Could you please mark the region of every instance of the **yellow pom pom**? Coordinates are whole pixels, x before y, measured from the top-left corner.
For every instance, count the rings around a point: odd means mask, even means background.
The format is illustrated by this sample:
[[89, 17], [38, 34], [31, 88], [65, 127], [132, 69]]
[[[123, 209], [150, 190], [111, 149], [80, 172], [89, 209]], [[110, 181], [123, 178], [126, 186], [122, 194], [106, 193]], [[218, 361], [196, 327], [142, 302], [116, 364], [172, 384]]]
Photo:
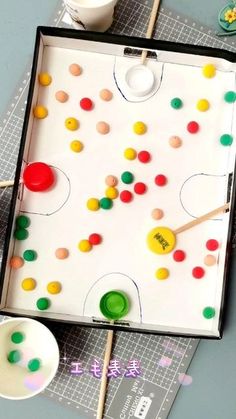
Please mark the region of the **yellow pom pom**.
[[88, 240], [84, 239], [85, 240], [81, 240], [78, 245], [79, 250], [82, 252], [89, 252], [92, 248], [92, 246]]
[[196, 106], [199, 111], [204, 112], [208, 110], [210, 106], [210, 102], [209, 104], [208, 100], [204, 99], [200, 99], [197, 103], [197, 106]]
[[159, 268], [156, 272], [156, 278], [160, 280], [164, 280], [168, 278], [169, 274], [169, 270], [167, 268], [161, 267], [163, 268]]
[[36, 105], [33, 111], [35, 117], [39, 119], [44, 119], [46, 116], [47, 118], [48, 112], [47, 108], [41, 105], [37, 105], [37, 107]]
[[139, 135], [143, 135], [145, 132], [146, 134], [147, 128], [146, 124], [140, 121], [136, 121], [138, 122], [134, 123], [133, 127], [133, 131], [137, 134]]
[[90, 198], [89, 200], [88, 198], [87, 204], [87, 208], [92, 211], [96, 211], [99, 210], [100, 206], [100, 203], [98, 199], [96, 198]]
[[128, 148], [124, 150], [124, 157], [129, 160], [134, 160], [136, 158], [137, 154], [135, 149], [131, 148]]
[[115, 199], [117, 198], [119, 194], [118, 190], [114, 187], [108, 187], [105, 192], [106, 197], [111, 199]]
[[38, 79], [39, 83], [43, 86], [47, 86], [50, 85], [52, 81], [52, 77], [47, 73], [41, 73], [38, 75]]
[[70, 117], [65, 120], [65, 125], [68, 130], [74, 131], [78, 129], [79, 127], [79, 122], [76, 118]]
[[26, 278], [22, 281], [21, 285], [23, 289], [23, 290], [28, 291], [34, 290], [36, 287], [36, 281], [32, 278]]
[[74, 140], [70, 143], [70, 147], [72, 151], [77, 153], [81, 152], [83, 148], [83, 144], [78, 140]]
[[53, 281], [53, 282], [48, 283], [47, 288], [48, 293], [53, 294], [57, 294], [61, 292], [61, 287], [62, 289], [61, 283], [57, 281]]
[[203, 75], [207, 78], [212, 78], [214, 77], [216, 73], [216, 69], [215, 65], [211, 64], [206, 64], [202, 69]]

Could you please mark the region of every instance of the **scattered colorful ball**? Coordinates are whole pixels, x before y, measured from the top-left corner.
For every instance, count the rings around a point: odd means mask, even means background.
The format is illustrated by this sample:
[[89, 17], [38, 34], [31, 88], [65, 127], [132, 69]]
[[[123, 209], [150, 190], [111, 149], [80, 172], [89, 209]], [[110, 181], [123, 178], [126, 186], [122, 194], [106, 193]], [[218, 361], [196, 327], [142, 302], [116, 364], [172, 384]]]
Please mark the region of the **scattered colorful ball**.
[[84, 239], [80, 241], [78, 245], [79, 250], [82, 252], [89, 252], [92, 248], [92, 246], [90, 242], [88, 241], [90, 240]]
[[133, 174], [131, 172], [127, 171], [126, 171], [122, 173], [121, 178], [122, 182], [126, 184], [131, 184], [133, 182], [134, 178]]
[[37, 259], [37, 255], [36, 251], [35, 251], [31, 249], [28, 249], [24, 251], [23, 256], [24, 259], [29, 262], [34, 261]]
[[107, 210], [112, 208], [113, 204], [113, 203], [112, 199], [106, 197], [102, 197], [104, 198], [100, 199], [100, 207], [103, 209]]
[[36, 106], [35, 106], [33, 110], [33, 115], [34, 113], [35, 118], [39, 119], [43, 119], [47, 117], [48, 116], [48, 112], [47, 108], [42, 105], [38, 105]]
[[35, 289], [36, 287], [36, 283], [35, 279], [28, 277], [30, 278], [26, 278], [22, 281], [21, 286], [23, 290], [27, 291], [31, 291]]
[[134, 192], [137, 194], [141, 195], [145, 193], [147, 189], [147, 186], [142, 182], [137, 182], [136, 184], [135, 182], [134, 188]]
[[181, 147], [182, 143], [182, 141], [180, 137], [176, 136], [171, 136], [169, 139], [169, 145], [173, 148], [177, 148]]
[[230, 146], [233, 142], [233, 136], [229, 134], [224, 134], [220, 137], [220, 141], [221, 145], [226, 146]]
[[47, 288], [48, 293], [53, 294], [57, 294], [61, 292], [62, 286], [60, 282], [56, 281], [51, 281], [53, 282], [48, 283]]
[[100, 121], [96, 124], [96, 128], [97, 132], [103, 135], [105, 135], [109, 133], [110, 132], [110, 128], [109, 124], [103, 121]]
[[229, 92], [226, 92], [224, 96], [224, 100], [228, 103], [234, 103], [236, 100], [236, 92], [232, 91], [227, 91]]
[[209, 306], [204, 308], [202, 313], [204, 317], [204, 318], [208, 319], [212, 319], [215, 315], [215, 313], [216, 313], [214, 308]]
[[73, 76], [77, 76], [81, 75], [82, 71], [82, 70], [81, 66], [77, 65], [79, 64], [73, 63], [69, 66], [69, 71]]
[[106, 197], [111, 199], [115, 199], [119, 196], [119, 192], [118, 192], [117, 188], [110, 186], [105, 190], [105, 193]]
[[92, 110], [94, 106], [94, 105], [91, 99], [86, 97], [80, 100], [80, 106], [83, 110], [88, 111]]
[[50, 74], [46, 73], [41, 73], [38, 75], [38, 79], [39, 83], [43, 86], [47, 86], [50, 85], [52, 81], [52, 76], [51, 78]]
[[197, 266], [193, 268], [192, 273], [193, 277], [197, 279], [201, 279], [205, 274], [205, 270], [201, 267], [199, 266]]
[[210, 105], [209, 101], [206, 99], [200, 99], [197, 103], [196, 108], [197, 106], [197, 109], [201, 112], [205, 112], [209, 109]]
[[145, 123], [141, 121], [138, 121], [134, 123], [133, 128], [134, 133], [138, 135], [142, 135], [146, 133], [147, 129], [147, 127]]
[[11, 337], [11, 341], [16, 344], [19, 344], [23, 342], [25, 338], [24, 334], [21, 332], [17, 331], [17, 332], [12, 333]]
[[105, 101], [109, 101], [113, 98], [113, 94], [110, 90], [106, 89], [102, 89], [99, 93], [100, 98]]
[[214, 64], [209, 63], [209, 64], [204, 65], [202, 69], [202, 71], [203, 75], [207, 78], [213, 78], [215, 76], [216, 72], [216, 68]]
[[105, 178], [105, 182], [107, 186], [109, 186], [113, 187], [117, 185], [118, 184], [118, 180], [115, 176], [111, 175], [109, 175]]
[[67, 100], [68, 102], [69, 96], [65, 91], [60, 90], [56, 92], [55, 95], [56, 100], [60, 102], [61, 103], [65, 103]]
[[214, 251], [218, 249], [219, 247], [219, 242], [215, 239], [211, 239], [207, 240], [206, 244], [206, 248], [210, 251]]
[[187, 125], [187, 131], [192, 134], [194, 134], [198, 132], [199, 130], [199, 124], [195, 121], [190, 121]]
[[21, 359], [21, 352], [18, 350], [13, 350], [9, 352], [7, 358], [10, 364], [11, 363], [13, 364], [19, 362]]
[[19, 269], [20, 268], [24, 265], [24, 261], [21, 257], [17, 256], [13, 256], [10, 260], [10, 264], [11, 268], [15, 269]]
[[16, 218], [16, 224], [18, 228], [22, 228], [24, 229], [29, 227], [30, 225], [30, 221], [29, 217], [22, 215], [21, 215]]
[[90, 233], [89, 239], [88, 239], [90, 243], [90, 244], [94, 245], [98, 245], [102, 242], [102, 238], [100, 234], [96, 233], [92, 233], [91, 235]]
[[132, 160], [136, 159], [137, 155], [137, 153], [135, 149], [131, 148], [128, 148], [124, 150], [124, 157], [128, 160]]
[[39, 310], [45, 310], [49, 308], [50, 306], [50, 300], [48, 298], [42, 297], [37, 300], [36, 305]]
[[21, 241], [22, 240], [24, 240], [28, 238], [29, 234], [27, 230], [25, 229], [19, 228], [14, 231], [14, 238]]
[[170, 103], [172, 108], [177, 110], [181, 108], [182, 108], [183, 104], [182, 100], [180, 98], [176, 97], [177, 98], [173, 98]]
[[125, 203], [128, 203], [132, 201], [133, 197], [132, 193], [131, 192], [127, 190], [123, 190], [120, 194], [120, 200]]
[[57, 248], [55, 252], [55, 254], [56, 258], [62, 260], [68, 258], [69, 254], [69, 253], [68, 249], [64, 248]]
[[167, 178], [166, 176], [162, 174], [158, 174], [155, 178], [155, 183], [156, 185], [161, 187], [166, 185], [167, 183]]
[[151, 160], [151, 156], [149, 152], [145, 150], [143, 150], [139, 152], [138, 155], [138, 160], [143, 163], [147, 163]]
[[164, 214], [163, 210], [158, 208], [154, 208], [151, 213], [152, 218], [156, 220], [161, 220], [159, 219], [163, 218]]
[[168, 278], [169, 276], [169, 270], [167, 268], [161, 267], [163, 268], [159, 268], [156, 272], [156, 278], [160, 280], [164, 280]]
[[72, 117], [67, 117], [69, 118], [66, 118], [65, 122], [65, 126], [68, 130], [73, 131], [77, 130], [78, 129], [80, 125], [78, 120], [76, 118]]
[[80, 153], [83, 149], [83, 143], [81, 141], [77, 140], [73, 140], [70, 144], [70, 148], [73, 152], [78, 153]]
[[98, 199], [96, 198], [89, 198], [87, 202], [87, 208], [92, 211], [96, 211], [99, 210], [100, 206], [100, 203]]
[[186, 256], [185, 252], [183, 250], [177, 249], [179, 250], [175, 250], [173, 254], [173, 259], [177, 262], [181, 262], [185, 260]]
[[30, 371], [33, 372], [38, 371], [41, 366], [41, 361], [39, 359], [35, 358], [33, 359], [32, 359], [29, 361], [27, 366]]
[[207, 266], [212, 266], [216, 264], [216, 257], [213, 255], [209, 254], [205, 256], [204, 260], [204, 264]]

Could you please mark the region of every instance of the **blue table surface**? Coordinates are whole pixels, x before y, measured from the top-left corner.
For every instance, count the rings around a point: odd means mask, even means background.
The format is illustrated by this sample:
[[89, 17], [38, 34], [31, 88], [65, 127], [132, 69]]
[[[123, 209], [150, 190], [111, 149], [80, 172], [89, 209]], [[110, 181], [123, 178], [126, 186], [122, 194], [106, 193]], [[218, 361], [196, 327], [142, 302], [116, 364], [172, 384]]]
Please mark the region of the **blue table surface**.
[[[236, 364], [235, 360], [236, 348], [236, 285], [232, 279], [230, 286], [230, 297], [227, 306], [227, 315], [226, 328], [223, 339], [219, 341], [202, 340], [199, 346], [188, 373], [192, 376], [193, 380], [191, 386], [181, 388], [168, 419], [236, 419], [236, 404], [235, 400], [236, 388]], [[0, 47], [1, 53], [0, 64], [0, 114], [3, 113], [14, 91], [16, 85], [32, 55], [36, 25], [46, 25], [57, 3], [57, 0], [40, 0], [0, 1]], [[0, 398], [0, 419], [13, 419], [17, 418], [32, 419], [40, 419], [47, 416], [53, 419], [82, 419], [77, 411], [67, 408], [40, 395], [26, 401], [10, 401]], [[217, 17], [218, 11], [228, 0], [194, 0], [163, 0], [162, 4], [201, 22], [201, 23], [217, 30]], [[231, 265], [232, 275], [236, 270], [236, 259], [234, 254]]]

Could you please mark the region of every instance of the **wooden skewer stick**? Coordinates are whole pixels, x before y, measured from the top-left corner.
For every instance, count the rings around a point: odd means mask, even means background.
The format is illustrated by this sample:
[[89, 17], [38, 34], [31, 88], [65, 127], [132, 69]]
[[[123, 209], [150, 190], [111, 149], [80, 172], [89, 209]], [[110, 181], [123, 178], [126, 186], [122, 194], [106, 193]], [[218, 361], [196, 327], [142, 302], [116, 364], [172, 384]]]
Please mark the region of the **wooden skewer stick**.
[[2, 188], [12, 186], [14, 185], [14, 180], [9, 180], [7, 181], [0, 181], [0, 188]]
[[[148, 28], [146, 34], [146, 38], [150, 39], [152, 36], [153, 30], [155, 23], [157, 14], [161, 0], [154, 0], [150, 17]], [[141, 64], [144, 64], [145, 61], [147, 56], [147, 50], [143, 50], [142, 52], [141, 59]]]
[[229, 209], [229, 202], [222, 206], [215, 209], [189, 222], [178, 228], [174, 231], [172, 232], [176, 235], [193, 227], [215, 216], [216, 215]]
[[107, 335], [107, 339], [105, 352], [104, 359], [102, 375], [101, 380], [101, 384], [99, 397], [97, 413], [96, 419], [101, 419], [103, 418], [103, 414], [105, 403], [106, 394], [107, 382], [107, 371], [111, 356], [113, 339], [114, 332], [113, 330], [109, 330]]

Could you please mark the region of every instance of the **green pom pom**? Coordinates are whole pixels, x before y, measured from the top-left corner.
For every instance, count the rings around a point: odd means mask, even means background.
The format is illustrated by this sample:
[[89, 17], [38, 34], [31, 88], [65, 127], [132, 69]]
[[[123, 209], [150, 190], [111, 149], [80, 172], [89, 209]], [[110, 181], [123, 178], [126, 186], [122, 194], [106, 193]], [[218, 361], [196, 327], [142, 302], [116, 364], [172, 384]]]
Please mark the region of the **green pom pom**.
[[27, 239], [29, 234], [27, 230], [22, 228], [18, 228], [20, 229], [16, 229], [14, 233], [14, 235], [15, 239], [19, 240], [23, 240]]
[[10, 351], [7, 358], [9, 362], [13, 364], [14, 363], [15, 363], [19, 362], [21, 358], [21, 354], [20, 351], [16, 350], [12, 350], [14, 351]]
[[215, 309], [212, 307], [205, 307], [203, 310], [203, 315], [206, 319], [210, 319], [214, 317], [215, 315]]
[[100, 207], [103, 209], [111, 209], [113, 205], [113, 203], [111, 199], [106, 197], [105, 197], [101, 199], [100, 202]]
[[127, 171], [125, 172], [123, 172], [121, 176], [121, 179], [123, 183], [127, 184], [131, 184], [133, 182], [134, 178], [133, 174], [131, 172]]
[[220, 143], [224, 146], [230, 146], [232, 144], [233, 140], [233, 139], [232, 135], [228, 134], [223, 134], [220, 138]]
[[226, 92], [224, 96], [224, 100], [228, 103], [234, 103], [236, 100], [236, 92], [232, 91], [227, 91], [229, 92]]
[[41, 310], [45, 310], [49, 308], [50, 304], [50, 300], [47, 298], [41, 298], [37, 300], [36, 304], [38, 309]]
[[31, 359], [28, 363], [28, 369], [32, 372], [34, 372], [40, 369], [41, 365], [41, 363], [39, 359], [35, 358], [33, 359]]
[[37, 253], [33, 250], [32, 250], [28, 249], [30, 250], [25, 250], [23, 254], [23, 258], [27, 261], [33, 261], [37, 259]]
[[171, 101], [171, 107], [174, 109], [180, 109], [183, 105], [183, 103], [181, 99], [179, 98], [173, 98]]
[[22, 215], [21, 215], [16, 218], [16, 225], [18, 228], [22, 228], [24, 229], [28, 227], [29, 227], [30, 223], [30, 221], [29, 217]]

